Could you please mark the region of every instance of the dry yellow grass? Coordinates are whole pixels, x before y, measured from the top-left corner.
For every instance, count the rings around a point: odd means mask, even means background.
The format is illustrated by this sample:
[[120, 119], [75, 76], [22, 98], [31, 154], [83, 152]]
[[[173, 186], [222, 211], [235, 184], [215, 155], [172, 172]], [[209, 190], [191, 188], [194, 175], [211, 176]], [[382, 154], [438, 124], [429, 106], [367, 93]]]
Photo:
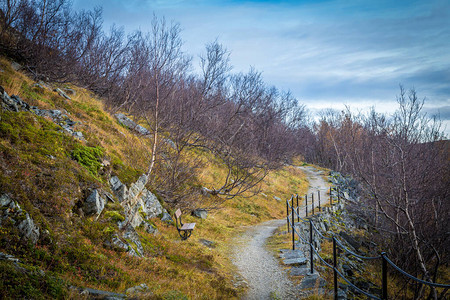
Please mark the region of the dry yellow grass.
[[[181, 294], [193, 299], [231, 299], [240, 297], [242, 290], [233, 286], [233, 281], [235, 269], [229, 258], [230, 244], [231, 239], [242, 230], [243, 226], [255, 224], [271, 219], [285, 217], [285, 201], [293, 194], [302, 194], [308, 189], [308, 184], [303, 173], [297, 167], [285, 166], [280, 169], [270, 172], [261, 184], [261, 193], [255, 196], [243, 195], [224, 201], [217, 196], [200, 196], [196, 205], [204, 207], [219, 206], [210, 211], [206, 220], [197, 219], [189, 215], [184, 216], [185, 222], [197, 222], [196, 228], [191, 238], [186, 241], [181, 241], [175, 227], [156, 220], [154, 222], [160, 233], [156, 235], [151, 235], [142, 230], [139, 231], [146, 254], [146, 258], [132, 258], [125, 254], [105, 249], [101, 243], [104, 233], [97, 230], [104, 230], [109, 223], [103, 215], [97, 221], [93, 218], [81, 220], [71, 217], [66, 211], [68, 224], [55, 227], [55, 234], [79, 237], [80, 248], [72, 249], [72, 244], [59, 245], [56, 254], [54, 249], [43, 247], [38, 250], [53, 255], [61, 259], [62, 267], [57, 275], [74, 285], [123, 292], [126, 288], [143, 283], [147, 284], [155, 297], [161, 297]], [[74, 129], [83, 132], [88, 146], [99, 146], [105, 149], [105, 158], [114, 162], [118, 169], [108, 170], [113, 174], [118, 174], [124, 182], [129, 183], [135, 180], [147, 166], [151, 141], [137, 138], [133, 133], [118, 124], [114, 117], [107, 112], [101, 100], [90, 92], [69, 84], [59, 86], [73, 89], [76, 93], [70, 96], [73, 100], [66, 100], [50, 89], [43, 89], [33, 86], [34, 82], [23, 74], [12, 69], [8, 60], [1, 58], [0, 63], [0, 83], [10, 95], [16, 94], [30, 104], [46, 109], [58, 109], [67, 111], [71, 119], [78, 122]], [[227, 172], [217, 159], [207, 152], [193, 150], [186, 155], [194, 154], [203, 161], [204, 166], [197, 175], [196, 184], [209, 187], [224, 180]], [[68, 249], [81, 256], [85, 255], [83, 251], [89, 252], [86, 266], [76, 262], [69, 262], [63, 249]], [[200, 239], [213, 240], [215, 248], [209, 248], [200, 243]], [[42, 262], [41, 268], [49, 271], [52, 267]], [[94, 183], [107, 189], [107, 181]], [[278, 202], [274, 197], [282, 198]]]

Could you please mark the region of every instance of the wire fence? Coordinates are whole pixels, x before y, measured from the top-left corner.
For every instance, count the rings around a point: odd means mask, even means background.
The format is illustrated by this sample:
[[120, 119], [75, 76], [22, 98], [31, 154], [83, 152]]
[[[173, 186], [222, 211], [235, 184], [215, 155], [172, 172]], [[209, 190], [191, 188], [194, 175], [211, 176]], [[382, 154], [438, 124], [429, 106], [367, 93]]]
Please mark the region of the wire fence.
[[[443, 290], [440, 294], [440, 298], [445, 299], [446, 293], [450, 289], [450, 285], [431, 282], [420, 279], [406, 272], [392, 262], [387, 256], [386, 252], [381, 252], [380, 255], [372, 257], [360, 255], [350, 250], [333, 234], [329, 237], [322, 234], [313, 223], [311, 219], [300, 218], [300, 209], [304, 209], [307, 218], [309, 209], [310, 215], [314, 215], [315, 208], [314, 203], [314, 194], [312, 192], [309, 205], [308, 202], [308, 195], [305, 195], [305, 206], [299, 206], [299, 195], [292, 195], [290, 199], [286, 200], [287, 225], [289, 233], [292, 233], [292, 249], [295, 250], [295, 236], [305, 244], [309, 245], [310, 263], [310, 269], [311, 275], [314, 271], [314, 253], [320, 261], [324, 265], [333, 271], [334, 299], [338, 299], [338, 276], [343, 280], [353, 289], [371, 299], [388, 299], [388, 264], [394, 270], [400, 273], [409, 279], [419, 284], [425, 285], [431, 288], [442, 288]], [[355, 285], [338, 270], [338, 249], [339, 249], [361, 260], [381, 260], [381, 295], [375, 295], [363, 290]], [[315, 242], [314, 237], [316, 235], [322, 239], [333, 242], [333, 263], [332, 265], [322, 258], [314, 245]], [[303, 222], [309, 222], [309, 241], [300, 234], [295, 223], [296, 218], [298, 223]], [[330, 188], [330, 198], [329, 200], [330, 206], [341, 202], [341, 194], [339, 188], [335, 188], [337, 199], [333, 198], [332, 188]], [[322, 207], [320, 201], [320, 191], [318, 191], [318, 210], [321, 211]]]

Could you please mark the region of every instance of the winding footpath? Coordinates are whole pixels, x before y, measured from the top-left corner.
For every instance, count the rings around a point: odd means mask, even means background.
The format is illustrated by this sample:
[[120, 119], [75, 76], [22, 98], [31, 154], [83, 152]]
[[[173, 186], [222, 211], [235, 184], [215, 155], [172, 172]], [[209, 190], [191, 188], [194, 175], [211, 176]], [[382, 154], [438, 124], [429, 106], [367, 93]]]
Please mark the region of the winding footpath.
[[[298, 294], [295, 286], [289, 278], [287, 272], [280, 265], [278, 261], [265, 247], [267, 240], [278, 227], [285, 225], [286, 219], [280, 220], [273, 220], [251, 227], [238, 237], [235, 240], [232, 257], [233, 262], [236, 266], [240, 274], [246, 281], [248, 285], [248, 294], [243, 298], [248, 300], [259, 299], [296, 299]], [[304, 172], [308, 178], [310, 185], [308, 193], [308, 197], [314, 192], [317, 197], [317, 190], [320, 190], [322, 202], [327, 198], [328, 184], [321, 176], [322, 172], [312, 167], [307, 166], [305, 167], [298, 167]], [[305, 212], [301, 211], [300, 216], [304, 216]], [[318, 206], [318, 200], [314, 205]]]

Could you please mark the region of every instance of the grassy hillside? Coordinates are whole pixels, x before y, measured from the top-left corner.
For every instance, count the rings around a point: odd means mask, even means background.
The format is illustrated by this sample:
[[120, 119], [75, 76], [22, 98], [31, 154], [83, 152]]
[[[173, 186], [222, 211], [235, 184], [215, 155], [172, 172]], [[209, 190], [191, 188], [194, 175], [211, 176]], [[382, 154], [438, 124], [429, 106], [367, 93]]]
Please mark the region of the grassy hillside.
[[[160, 234], [150, 234], [142, 229], [137, 229], [144, 249], [144, 257], [133, 257], [123, 252], [112, 250], [104, 246], [104, 242], [119, 229], [117, 223], [123, 216], [121, 204], [109, 202], [99, 217], [86, 217], [80, 211], [80, 205], [93, 187], [111, 192], [108, 181], [113, 174], [126, 184], [134, 182], [146, 169], [149, 157], [149, 143], [118, 123], [105, 109], [100, 99], [83, 89], [69, 84], [49, 87], [42, 84], [38, 85], [24, 74], [13, 69], [10, 61], [2, 58], [0, 62], [0, 84], [9, 95], [17, 95], [30, 105], [43, 109], [59, 110], [77, 123], [72, 127], [83, 134], [84, 139], [77, 139], [65, 132], [49, 118], [26, 112], [0, 111], [0, 195], [7, 194], [25, 210], [39, 227], [41, 236], [35, 245], [21, 239], [14, 224], [3, 222], [0, 228], [0, 251], [20, 259], [18, 264], [0, 261], [0, 289], [6, 298], [57, 298], [78, 297], [68, 286], [88, 287], [122, 293], [128, 288], [144, 283], [149, 287], [148, 298], [173, 299], [185, 299], [237, 298], [243, 290], [234, 284], [234, 269], [228, 257], [231, 238], [245, 225], [255, 224], [265, 220], [284, 217], [285, 201], [277, 201], [274, 196], [285, 199], [293, 193], [305, 193], [307, 184], [301, 171], [294, 167], [286, 166], [269, 174], [261, 185], [262, 194], [251, 197], [238, 197], [225, 201], [217, 208], [210, 211], [207, 219], [202, 220], [186, 215], [185, 221], [198, 223], [192, 237], [186, 241], [181, 241], [174, 225], [165, 223], [156, 218], [152, 221]], [[226, 171], [219, 162], [209, 154], [197, 150], [196, 154], [205, 162], [188, 184], [192, 188], [210, 185], [224, 178]], [[190, 199], [203, 207], [216, 206], [220, 199], [195, 194]], [[58, 87], [75, 91], [68, 100], [52, 90]], [[213, 248], [202, 245], [201, 239], [213, 241]], [[177, 208], [163, 203], [166, 209], [171, 213]], [[150, 190], [157, 193], [151, 186], [146, 186]]]

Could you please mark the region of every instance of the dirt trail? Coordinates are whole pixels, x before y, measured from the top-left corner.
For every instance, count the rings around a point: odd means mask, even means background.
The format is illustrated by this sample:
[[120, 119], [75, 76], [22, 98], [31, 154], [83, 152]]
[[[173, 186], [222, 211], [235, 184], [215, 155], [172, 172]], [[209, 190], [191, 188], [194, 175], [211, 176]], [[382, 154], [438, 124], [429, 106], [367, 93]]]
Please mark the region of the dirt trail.
[[[321, 205], [326, 204], [329, 199], [329, 195], [327, 195], [330, 186], [323, 178], [324, 172], [316, 169], [310, 166], [297, 167], [302, 170], [308, 178], [309, 184], [309, 189], [307, 194], [308, 196], [308, 204], [311, 208], [311, 195], [314, 194], [315, 207], [318, 207], [318, 191], [320, 191], [320, 195]], [[304, 195], [300, 195], [304, 200]], [[305, 211], [302, 215], [304, 216]]]
[[[249, 287], [248, 292], [244, 299], [296, 299], [298, 294], [294, 285], [290, 280], [286, 271], [280, 265], [278, 261], [265, 247], [267, 240], [278, 227], [285, 225], [286, 219], [280, 220], [273, 220], [254, 226], [250, 227], [241, 235], [235, 239], [232, 260], [237, 267], [241, 275], [247, 282]], [[312, 167], [298, 167], [304, 171], [307, 176], [310, 183], [309, 197], [313, 191], [317, 195], [317, 190], [321, 190], [321, 199], [326, 199], [326, 193], [328, 189], [328, 185], [321, 176], [322, 172]], [[318, 206], [318, 200], [314, 205]], [[301, 216], [306, 213], [302, 211]]]

